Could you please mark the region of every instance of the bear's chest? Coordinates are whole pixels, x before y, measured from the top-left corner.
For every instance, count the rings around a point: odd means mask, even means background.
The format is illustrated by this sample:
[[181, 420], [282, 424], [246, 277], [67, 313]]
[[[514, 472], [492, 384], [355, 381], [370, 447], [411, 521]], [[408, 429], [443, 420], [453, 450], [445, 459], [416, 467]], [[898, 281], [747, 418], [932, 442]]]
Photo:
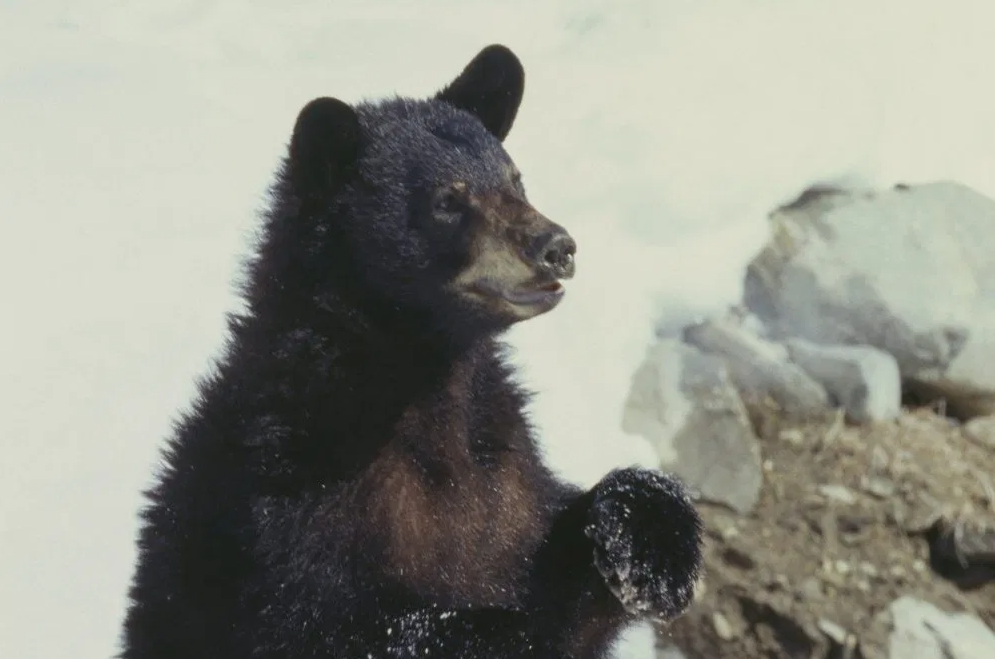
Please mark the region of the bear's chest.
[[516, 433], [525, 432], [523, 425], [510, 423], [503, 428], [496, 426], [496, 420], [469, 405], [450, 405], [411, 407], [399, 420], [392, 439], [366, 473], [372, 499], [369, 505], [385, 549], [384, 568], [393, 580], [436, 601], [467, 605], [513, 605], [516, 601], [515, 584], [522, 579], [530, 557], [545, 530], [541, 484], [536, 480], [532, 453], [516, 449]]

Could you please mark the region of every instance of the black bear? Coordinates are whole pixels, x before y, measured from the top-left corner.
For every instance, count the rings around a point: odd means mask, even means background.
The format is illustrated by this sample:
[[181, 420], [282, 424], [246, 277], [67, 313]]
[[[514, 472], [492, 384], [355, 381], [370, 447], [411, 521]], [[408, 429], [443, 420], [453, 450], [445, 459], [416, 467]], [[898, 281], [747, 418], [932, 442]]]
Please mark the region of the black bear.
[[623, 627], [641, 617], [669, 620], [689, 606], [701, 561], [701, 522], [681, 484], [655, 471], [616, 469], [588, 492], [560, 482], [545, 466], [523, 410], [527, 400], [499, 346], [503, 330], [556, 307], [574, 270], [575, 243], [568, 233], [529, 204], [515, 165], [502, 146], [523, 98], [524, 71], [512, 51], [497, 45], [484, 48], [453, 81], [428, 100], [398, 98], [352, 105], [330, 98], [314, 99], [300, 111], [243, 288], [245, 310], [231, 316], [225, 352], [202, 382], [192, 408], [178, 421], [143, 515], [138, 561], [122, 635], [123, 659], [602, 658]]

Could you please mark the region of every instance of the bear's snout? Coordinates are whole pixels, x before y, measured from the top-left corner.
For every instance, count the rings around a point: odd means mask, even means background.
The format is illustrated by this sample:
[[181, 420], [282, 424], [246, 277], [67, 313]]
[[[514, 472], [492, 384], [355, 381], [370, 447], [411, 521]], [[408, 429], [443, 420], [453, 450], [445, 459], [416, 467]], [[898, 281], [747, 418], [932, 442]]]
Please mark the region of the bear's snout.
[[537, 271], [552, 279], [568, 279], [574, 276], [575, 270], [576, 241], [561, 227], [555, 225], [552, 229], [541, 234], [534, 239], [532, 247], [529, 251], [533, 256], [534, 264]]

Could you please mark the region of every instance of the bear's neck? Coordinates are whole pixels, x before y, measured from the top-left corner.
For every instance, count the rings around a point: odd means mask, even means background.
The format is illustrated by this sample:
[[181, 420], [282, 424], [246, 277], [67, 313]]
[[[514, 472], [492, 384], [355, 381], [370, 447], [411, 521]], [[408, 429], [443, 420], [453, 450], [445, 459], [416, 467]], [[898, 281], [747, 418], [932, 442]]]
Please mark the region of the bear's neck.
[[[479, 335], [472, 341], [454, 342], [416, 325], [388, 325], [360, 309], [326, 300], [306, 314], [301, 308], [272, 322], [273, 315], [247, 315], [237, 319], [225, 371], [240, 378], [227, 378], [242, 408], [249, 409], [256, 419], [264, 418], [282, 429], [274, 445], [257, 449], [268, 473], [285, 473], [289, 487], [346, 478], [371, 462], [394, 432], [398, 420], [412, 416], [435, 419], [445, 426], [462, 422], [448, 417], [465, 413], [474, 406], [478, 369], [495, 369], [493, 336]], [[431, 456], [439, 447], [415, 444], [409, 450]], [[287, 455], [308, 457], [285, 464], [285, 469], [273, 469], [272, 465], [284, 462]], [[259, 390], [247, 391], [237, 389], [244, 382], [253, 382]]]
[[384, 361], [394, 361], [405, 355], [422, 355], [433, 363], [455, 363], [484, 345], [490, 345], [497, 339], [503, 328], [482, 325], [472, 326], [465, 322], [445, 326], [437, 322], [433, 312], [401, 307], [389, 302], [379, 302], [368, 297], [357, 304], [350, 295], [326, 290], [315, 294], [304, 300], [276, 300], [242, 318], [242, 335], [250, 343], [275, 345], [286, 341], [287, 337], [307, 335], [342, 353], [359, 356], [368, 364]]

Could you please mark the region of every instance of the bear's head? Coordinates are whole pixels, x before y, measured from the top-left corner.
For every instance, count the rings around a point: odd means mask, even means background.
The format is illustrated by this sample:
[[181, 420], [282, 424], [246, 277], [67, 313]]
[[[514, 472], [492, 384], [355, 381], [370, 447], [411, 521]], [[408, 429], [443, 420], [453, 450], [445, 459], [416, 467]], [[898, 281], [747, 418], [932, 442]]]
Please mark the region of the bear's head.
[[379, 317], [405, 321], [405, 331], [413, 319], [435, 332], [465, 336], [498, 331], [553, 309], [565, 294], [560, 281], [573, 277], [575, 242], [564, 229], [541, 214], [528, 202], [518, 171], [502, 144], [515, 119], [523, 94], [524, 72], [518, 58], [504, 46], [494, 45], [483, 49], [449, 85], [427, 100], [397, 98], [351, 106], [335, 98], [317, 98], [304, 107], [296, 121], [284, 175], [291, 196], [296, 200], [295, 221], [302, 223], [295, 233], [310, 246], [300, 258], [315, 259], [310, 272], [338, 296], [348, 289], [351, 303]]

